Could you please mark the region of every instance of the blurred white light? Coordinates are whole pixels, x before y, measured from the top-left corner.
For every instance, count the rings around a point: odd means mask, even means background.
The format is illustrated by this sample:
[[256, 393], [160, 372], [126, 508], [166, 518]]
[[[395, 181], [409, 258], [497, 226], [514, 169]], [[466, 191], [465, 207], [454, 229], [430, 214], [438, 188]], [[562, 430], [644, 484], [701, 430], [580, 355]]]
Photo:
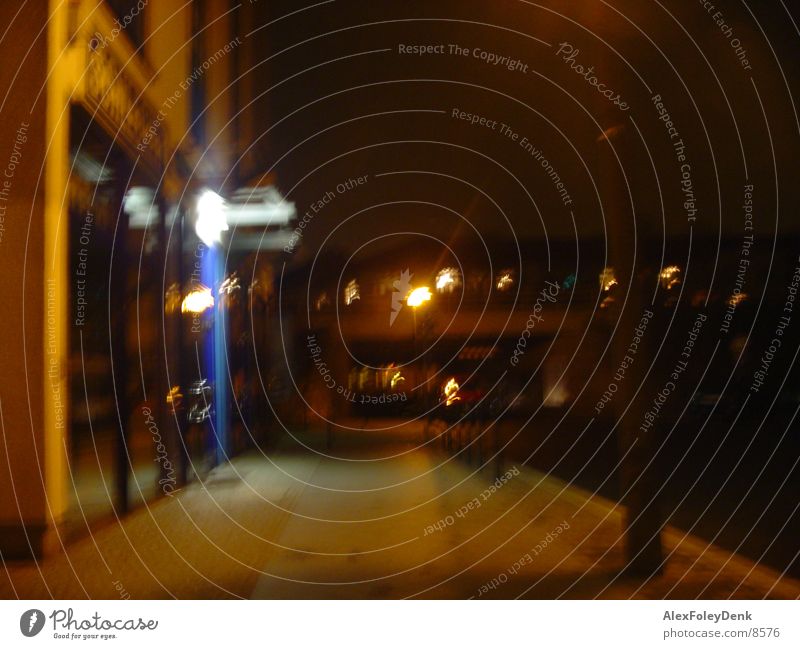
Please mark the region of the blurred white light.
[[296, 208], [294, 203], [286, 200], [274, 186], [266, 187], [247, 187], [236, 190], [231, 197], [231, 200], [227, 206], [228, 216], [228, 223], [237, 226], [257, 225], [276, 226], [288, 225], [296, 216]]
[[199, 238], [209, 247], [221, 241], [221, 233], [229, 229], [226, 217], [226, 205], [224, 199], [218, 194], [211, 190], [204, 190], [197, 199], [197, 219], [195, 225], [195, 230]]
[[148, 228], [149, 224], [157, 220], [159, 215], [159, 208], [154, 204], [155, 194], [151, 188], [137, 186], [129, 188], [123, 199], [123, 209], [129, 216], [128, 228], [133, 229], [144, 229]]
[[458, 270], [454, 268], [448, 267], [440, 270], [436, 277], [436, 283], [435, 285], [438, 292], [453, 292], [460, 284], [460, 274]]

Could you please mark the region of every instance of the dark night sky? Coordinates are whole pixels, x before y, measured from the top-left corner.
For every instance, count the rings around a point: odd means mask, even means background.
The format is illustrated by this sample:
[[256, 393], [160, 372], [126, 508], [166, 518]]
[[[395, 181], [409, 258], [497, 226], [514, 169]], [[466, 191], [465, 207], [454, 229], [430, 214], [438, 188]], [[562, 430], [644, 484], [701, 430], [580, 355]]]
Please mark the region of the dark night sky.
[[[799, 127], [787, 87], [798, 87], [797, 31], [780, 2], [749, 3], [759, 25], [743, 3], [724, 3], [724, 21], [741, 42], [752, 70], [743, 69], [727, 36], [700, 2], [646, 2], [630, 0], [608, 6], [601, 2], [332, 2], [301, 12], [298, 2], [270, 2], [270, 24], [257, 33], [269, 62], [252, 73], [273, 86], [268, 95], [268, 160], [276, 166], [281, 189], [295, 201], [301, 214], [329, 191], [337, 195], [314, 218], [304, 233], [305, 251], [314, 250], [345, 218], [353, 217], [333, 234], [329, 243], [349, 250], [374, 236], [408, 229], [447, 239], [474, 226], [481, 235], [507, 240], [512, 229], [517, 237], [591, 238], [603, 235], [603, 218], [594, 184], [600, 184], [597, 138], [602, 129], [625, 124], [627, 146], [620, 150], [636, 208], [637, 222], [660, 237], [662, 213], [667, 234], [681, 239], [688, 231], [680, 168], [665, 126], [659, 119], [651, 97], [659, 93], [685, 144], [698, 211], [694, 233], [716, 239], [722, 222], [722, 237], [741, 237], [745, 157], [749, 180], [755, 187], [756, 233], [761, 236], [798, 231], [795, 158]], [[563, 41], [580, 50], [575, 62], [595, 68], [596, 77], [620, 94], [631, 108], [624, 112], [612, 105], [555, 53]], [[573, 198], [574, 221], [540, 164], [518, 143], [525, 136], [547, 157]], [[474, 57], [449, 54], [450, 43], [520, 60], [528, 72], [510, 71]], [[417, 56], [398, 53], [398, 45], [443, 44], [446, 53]], [[451, 117], [454, 107], [499, 122], [493, 130]], [[355, 190], [338, 193], [335, 186], [347, 178], [366, 175], [369, 181]], [[776, 185], [770, 142], [776, 149], [780, 210], [776, 213]], [[519, 133], [517, 143], [500, 134], [500, 122]], [[379, 178], [377, 173], [416, 171]]]

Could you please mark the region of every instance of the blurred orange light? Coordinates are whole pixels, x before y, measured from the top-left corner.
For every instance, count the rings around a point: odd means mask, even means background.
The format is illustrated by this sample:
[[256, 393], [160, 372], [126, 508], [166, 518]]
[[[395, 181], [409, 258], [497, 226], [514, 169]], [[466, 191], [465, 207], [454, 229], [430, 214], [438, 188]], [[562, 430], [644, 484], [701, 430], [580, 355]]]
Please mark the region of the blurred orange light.
[[452, 376], [444, 386], [443, 390], [445, 398], [445, 405], [449, 406], [460, 400], [458, 393], [460, 386]]
[[214, 299], [211, 293], [211, 289], [202, 285], [188, 293], [182, 302], [181, 309], [182, 313], [190, 313], [199, 314], [214, 306]]
[[608, 291], [616, 285], [618, 284], [614, 268], [610, 267], [604, 268], [599, 277], [600, 285], [603, 291]]
[[428, 287], [420, 287], [412, 290], [409, 294], [406, 301], [408, 305], [415, 308], [432, 299], [432, 293]]
[[673, 266], [668, 266], [662, 269], [659, 275], [660, 280], [663, 287], [668, 290], [673, 288], [681, 283], [679, 277], [681, 270], [679, 266], [671, 265]]
[[496, 288], [500, 291], [504, 291], [510, 289], [514, 282], [514, 278], [512, 273], [510, 271], [506, 271], [501, 273], [498, 277], [496, 283]]

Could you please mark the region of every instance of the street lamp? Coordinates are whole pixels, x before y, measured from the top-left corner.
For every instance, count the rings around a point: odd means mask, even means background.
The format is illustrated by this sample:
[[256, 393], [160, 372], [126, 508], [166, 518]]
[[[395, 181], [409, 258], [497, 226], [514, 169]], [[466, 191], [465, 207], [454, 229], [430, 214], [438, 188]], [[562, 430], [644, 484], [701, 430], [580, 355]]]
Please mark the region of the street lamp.
[[210, 247], [221, 241], [221, 232], [229, 229], [226, 217], [226, 204], [224, 199], [214, 191], [205, 189], [198, 198], [196, 207], [197, 215], [195, 226], [196, 233], [203, 243]]
[[412, 290], [407, 297], [407, 304], [413, 308], [419, 307], [426, 302], [431, 300], [432, 294], [428, 287], [420, 287]]

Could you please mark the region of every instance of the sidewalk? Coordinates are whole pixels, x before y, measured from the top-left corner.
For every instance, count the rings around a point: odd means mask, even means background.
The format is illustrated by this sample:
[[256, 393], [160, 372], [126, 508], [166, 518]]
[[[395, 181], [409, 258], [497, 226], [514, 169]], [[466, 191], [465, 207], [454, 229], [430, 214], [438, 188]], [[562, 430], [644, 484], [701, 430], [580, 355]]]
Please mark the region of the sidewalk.
[[645, 582], [618, 576], [623, 564], [620, 511], [614, 504], [527, 468], [507, 466], [510, 478], [492, 492], [490, 470], [479, 472], [432, 449], [415, 450], [411, 435], [392, 435], [363, 432], [355, 445], [356, 434], [338, 434], [332, 452], [347, 459], [327, 459], [289, 443], [267, 458], [252, 453], [214, 471], [204, 485], [193, 485], [70, 546], [64, 554], [41, 564], [10, 564], [0, 575], [0, 593], [3, 597], [58, 598], [209, 598], [232, 597], [281, 598], [514, 598], [630, 598], [799, 598], [800, 584], [749, 561], [669, 528], [665, 536], [670, 559], [663, 575]]

